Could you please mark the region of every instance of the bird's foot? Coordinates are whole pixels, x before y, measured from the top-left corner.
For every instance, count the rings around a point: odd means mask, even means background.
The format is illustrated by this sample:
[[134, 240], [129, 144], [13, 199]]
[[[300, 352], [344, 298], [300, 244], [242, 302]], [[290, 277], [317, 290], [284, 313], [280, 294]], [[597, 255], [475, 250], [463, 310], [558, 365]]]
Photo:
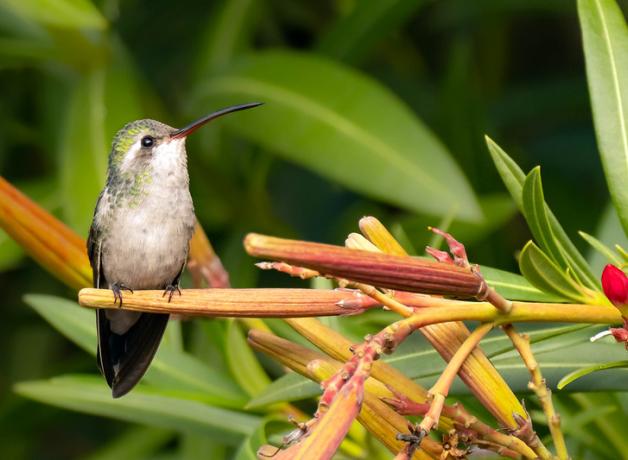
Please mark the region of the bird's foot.
[[125, 290], [129, 291], [133, 294], [134, 293], [133, 289], [129, 288], [129, 287], [122, 283], [116, 282], [111, 285], [111, 289], [113, 293], [114, 297], [114, 306], [119, 300], [119, 308], [122, 307], [123, 302], [122, 295], [122, 291]]
[[175, 292], [179, 292], [178, 293], [180, 297], [182, 294], [180, 289], [178, 285], [167, 285], [162, 295], [162, 297], [166, 296], [167, 293], [168, 295], [168, 302], [170, 302]]

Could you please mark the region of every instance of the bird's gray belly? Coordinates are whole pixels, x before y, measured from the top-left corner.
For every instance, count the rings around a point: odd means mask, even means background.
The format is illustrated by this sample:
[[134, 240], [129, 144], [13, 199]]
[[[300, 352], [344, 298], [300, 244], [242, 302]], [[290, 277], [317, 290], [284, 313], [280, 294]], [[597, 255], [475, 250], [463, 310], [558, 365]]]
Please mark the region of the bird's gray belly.
[[121, 213], [113, 223], [111, 233], [103, 240], [102, 255], [102, 266], [105, 277], [109, 284], [120, 283], [131, 289], [163, 289], [174, 281], [184, 265], [193, 228], [193, 221], [172, 215], [161, 216], [161, 220], [155, 216], [146, 216], [146, 212], [138, 211]]

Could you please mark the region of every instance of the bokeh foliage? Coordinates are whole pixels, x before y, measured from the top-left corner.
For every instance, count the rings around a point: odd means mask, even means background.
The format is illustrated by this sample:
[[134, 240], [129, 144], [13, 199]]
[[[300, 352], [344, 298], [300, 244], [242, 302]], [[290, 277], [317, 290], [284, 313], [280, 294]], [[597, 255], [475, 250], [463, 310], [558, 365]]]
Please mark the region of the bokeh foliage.
[[[271, 274], [259, 275], [240, 246], [243, 233], [255, 231], [340, 243], [362, 214], [378, 215], [407, 247], [419, 252], [430, 239], [426, 224], [446, 225], [466, 244], [473, 261], [517, 272], [516, 253], [531, 236], [495, 170], [482, 136], [487, 132], [513, 155], [524, 171], [541, 163], [546, 200], [581, 250], [587, 246], [574, 235], [582, 229], [608, 243], [625, 243], [625, 237], [611, 207], [596, 146], [576, 6], [573, 1], [339, 1], [232, 0], [178, 4], [164, 1], [2, 0], [0, 10], [0, 173], [81, 233], [86, 235], [95, 199], [103, 183], [110, 138], [125, 122], [147, 116], [177, 126], [228, 103], [263, 100], [265, 108], [214, 124], [189, 140], [191, 190], [200, 220], [229, 270], [234, 287], [281, 285], [291, 282]], [[10, 389], [15, 382], [75, 373], [95, 373], [94, 360], [47, 326], [26, 303], [38, 311], [70, 307], [40, 296], [21, 297], [26, 292], [75, 296], [24, 257], [15, 244], [0, 232], [0, 288], [3, 294], [0, 371], [0, 456], [4, 458], [230, 458], [238, 448], [242, 458], [249, 458], [241, 435], [258, 436], [264, 411], [246, 415], [241, 408], [267, 384], [255, 363], [235, 322], [203, 321], [170, 327], [161, 366], [147, 377], [172, 388], [173, 394], [152, 394], [149, 387], [131, 396], [148, 411], [129, 409], [123, 418], [138, 422], [161, 419], [160, 428], [146, 428], [55, 409], [16, 396]], [[627, 405], [625, 393], [559, 396], [566, 431], [589, 458], [614, 458], [604, 438], [618, 449], [623, 440], [604, 419]], [[24, 394], [53, 397], [100, 398], [102, 381], [64, 376], [59, 385], [21, 387]], [[443, 363], [432, 351], [419, 369], [410, 356], [429, 350], [418, 338], [403, 356], [411, 377], [428, 384]], [[593, 360], [579, 340], [592, 331], [576, 329], [545, 355], [546, 365], [570, 355]], [[349, 321], [334, 318], [328, 322], [355, 339], [390, 320], [384, 312]], [[496, 338], [487, 349], [522, 391], [528, 376]], [[181, 409], [185, 422], [157, 410], [179, 395], [181, 375], [205, 377], [186, 388], [189, 405]], [[564, 375], [564, 367], [543, 366], [552, 383]], [[76, 340], [92, 353], [92, 329]], [[295, 338], [283, 323], [270, 321], [271, 328]], [[208, 429], [207, 422], [218, 418], [230, 429]], [[167, 365], [186, 359], [188, 375]], [[70, 310], [66, 319], [75, 320], [92, 312]], [[598, 389], [623, 388], [607, 379]], [[596, 276], [603, 260], [591, 256]], [[274, 377], [282, 371], [263, 361]], [[555, 330], [537, 332], [551, 337]], [[364, 439], [358, 431], [351, 440]]]

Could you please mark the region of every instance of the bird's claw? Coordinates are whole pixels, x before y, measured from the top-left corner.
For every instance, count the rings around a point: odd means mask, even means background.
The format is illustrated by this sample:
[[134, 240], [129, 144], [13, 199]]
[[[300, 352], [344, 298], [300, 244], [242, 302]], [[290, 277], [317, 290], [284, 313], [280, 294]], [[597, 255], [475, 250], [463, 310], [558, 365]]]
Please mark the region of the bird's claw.
[[168, 295], [168, 302], [170, 302], [175, 292], [179, 292], [178, 293], [180, 297], [182, 294], [180, 289], [178, 285], [167, 285], [161, 297], [165, 297], [167, 293]]
[[129, 291], [133, 294], [134, 293], [133, 289], [130, 288], [122, 283], [116, 283], [118, 282], [111, 284], [111, 289], [113, 293], [114, 299], [114, 305], [119, 302], [119, 308], [122, 307], [123, 301], [122, 295], [122, 291], [125, 290]]

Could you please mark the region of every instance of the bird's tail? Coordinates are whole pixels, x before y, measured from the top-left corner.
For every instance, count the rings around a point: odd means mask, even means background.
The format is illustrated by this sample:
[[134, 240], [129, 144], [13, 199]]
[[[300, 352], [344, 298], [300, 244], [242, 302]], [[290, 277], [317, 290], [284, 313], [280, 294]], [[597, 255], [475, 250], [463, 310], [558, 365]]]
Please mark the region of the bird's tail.
[[98, 366], [112, 390], [112, 397], [117, 398], [126, 394], [137, 384], [148, 368], [158, 348], [169, 318], [169, 314], [142, 313], [134, 324], [123, 334], [117, 334], [112, 331], [110, 321], [106, 315], [106, 310], [100, 308], [97, 313], [98, 348], [97, 353]]

